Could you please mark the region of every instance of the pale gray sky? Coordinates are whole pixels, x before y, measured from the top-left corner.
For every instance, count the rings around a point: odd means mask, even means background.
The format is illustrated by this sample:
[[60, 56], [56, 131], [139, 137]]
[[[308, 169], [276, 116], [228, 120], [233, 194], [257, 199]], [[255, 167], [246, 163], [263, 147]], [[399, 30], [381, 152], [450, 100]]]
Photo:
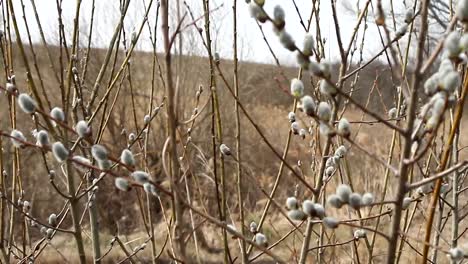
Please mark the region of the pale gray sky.
[[[238, 16], [239, 50], [241, 59], [267, 63], [273, 63], [273, 59], [262, 37], [254, 19], [250, 17], [248, 6], [244, 0], [238, 0]], [[211, 9], [223, 5], [220, 9], [212, 13], [213, 33], [215, 37], [215, 50], [219, 52], [221, 56], [227, 58], [232, 56], [232, 0], [212, 0]], [[114, 0], [96, 0], [96, 10], [93, 42], [95, 47], [105, 47], [110, 39], [114, 28], [119, 18], [118, 6], [120, 1]], [[270, 15], [275, 5], [281, 5], [286, 13], [286, 28], [300, 45], [305, 33], [293, 4], [292, 0], [266, 0], [265, 8]], [[56, 5], [56, 0], [35, 0], [48, 42], [57, 42], [57, 35], [58, 15]], [[321, 1], [321, 17], [320, 22], [322, 36], [327, 39], [326, 46], [326, 57], [331, 58], [336, 58], [338, 54], [338, 49], [331, 11], [330, 1]], [[354, 26], [357, 20], [356, 14], [347, 9], [356, 9], [356, 0], [338, 1], [339, 22], [344, 43], [348, 43]], [[125, 25], [126, 29], [130, 32], [140, 25], [144, 12], [144, 4], [148, 4], [149, 0], [132, 0]], [[295, 56], [281, 46], [271, 29], [271, 25], [267, 23], [264, 27], [266, 35], [273, 49], [280, 59], [282, 64], [295, 65]], [[380, 49], [381, 45], [375, 24], [369, 23], [365, 45], [365, 56], [370, 56]], [[63, 4], [63, 18], [67, 33], [71, 32], [75, 13], [76, 0], [65, 0]], [[192, 37], [187, 37], [185, 45], [188, 52], [202, 55], [206, 53], [200, 46], [200, 40], [193, 27], [187, 30], [192, 33]], [[40, 40], [30, 0], [24, 0], [27, 18], [31, 28], [33, 41], [39, 42]], [[83, 0], [81, 11], [81, 30], [87, 33], [92, 0]], [[305, 23], [310, 15], [311, 5], [311, 0], [295, 0], [298, 6]], [[140, 37], [138, 48], [144, 50], [151, 49], [147, 27], [145, 27], [144, 34]], [[197, 17], [202, 14], [202, 0], [186, 0]], [[22, 19], [22, 12], [19, 0], [15, 0], [15, 7], [24, 41], [26, 33]], [[153, 28], [155, 16], [155, 4], [150, 14], [150, 22]], [[175, 1], [170, 0], [170, 4], [175, 8]], [[315, 22], [310, 29], [315, 32]], [[203, 19], [197, 24], [203, 27]], [[182, 4], [182, 12], [186, 10]], [[186, 18], [187, 22], [192, 20]]]

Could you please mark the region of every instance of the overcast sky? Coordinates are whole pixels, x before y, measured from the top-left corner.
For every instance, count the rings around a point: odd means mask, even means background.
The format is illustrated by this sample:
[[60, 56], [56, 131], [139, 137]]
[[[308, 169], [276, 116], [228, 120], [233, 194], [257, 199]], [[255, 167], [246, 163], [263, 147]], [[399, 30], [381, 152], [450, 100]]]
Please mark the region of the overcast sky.
[[[250, 17], [248, 6], [244, 0], [238, 0], [238, 17], [239, 49], [241, 59], [266, 63], [274, 63], [273, 59], [263, 39], [254, 19]], [[232, 0], [211, 0], [211, 9], [222, 6], [212, 13], [212, 27], [215, 38], [214, 48], [222, 57], [227, 58], [232, 57]], [[96, 9], [93, 42], [94, 47], [104, 47], [108, 44], [119, 17], [119, 0], [96, 0]], [[270, 15], [275, 5], [280, 5], [284, 8], [286, 15], [286, 28], [300, 46], [305, 32], [299, 21], [298, 15], [292, 0], [266, 0], [265, 8]], [[46, 37], [49, 42], [57, 42], [57, 37], [58, 14], [56, 6], [56, 0], [35, 0]], [[321, 1], [321, 16], [320, 23], [322, 36], [327, 39], [326, 44], [326, 58], [336, 58], [338, 54], [338, 49], [331, 11], [330, 1]], [[338, 1], [339, 24], [342, 30], [342, 36], [344, 43], [348, 43], [357, 20], [356, 0], [348, 1]], [[124, 27], [130, 32], [139, 26], [142, 20], [144, 12], [144, 6], [148, 4], [150, 0], [132, 0]], [[267, 23], [264, 27], [267, 39], [283, 64], [293, 65], [295, 60], [293, 54], [282, 47], [271, 29], [271, 25]], [[381, 48], [376, 25], [370, 22], [367, 33], [365, 55], [369, 57]], [[204, 55], [204, 51], [200, 46], [199, 38], [192, 26], [185, 32], [193, 37], [187, 37], [185, 45], [188, 53]], [[66, 0], [63, 4], [63, 18], [66, 31], [71, 32], [75, 13], [76, 1]], [[34, 42], [39, 42], [40, 38], [32, 9], [30, 0], [24, 0], [27, 17]], [[91, 11], [92, 0], [83, 0], [80, 19], [82, 32], [88, 31]], [[311, 0], [296, 0], [301, 15], [306, 24], [311, 10]], [[202, 15], [202, 0], [186, 0], [197, 18]], [[138, 49], [145, 50], [151, 50], [147, 26], [145, 30], [139, 41]], [[19, 0], [15, 0], [15, 7], [24, 41], [26, 32], [22, 18], [22, 12]], [[156, 9], [154, 4], [149, 19], [153, 28], [155, 19]], [[175, 1], [169, 0], [170, 3], [175, 10]], [[203, 20], [199, 20], [198, 26], [203, 27]], [[315, 22], [310, 31], [315, 32]], [[182, 5], [182, 12], [186, 11], [186, 7]], [[186, 19], [187, 23], [192, 19]]]

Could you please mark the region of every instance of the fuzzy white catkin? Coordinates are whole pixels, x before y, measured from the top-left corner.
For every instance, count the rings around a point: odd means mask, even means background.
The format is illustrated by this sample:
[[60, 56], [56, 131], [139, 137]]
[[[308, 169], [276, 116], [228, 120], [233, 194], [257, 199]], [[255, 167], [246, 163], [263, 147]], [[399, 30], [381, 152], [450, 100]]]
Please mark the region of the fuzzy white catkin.
[[115, 184], [116, 188], [117, 188], [122, 191], [127, 191], [131, 188], [130, 187], [129, 183], [127, 179], [121, 177], [117, 177], [115, 180]]
[[461, 83], [461, 78], [457, 71], [451, 71], [453, 72], [447, 73], [443, 79], [443, 87], [447, 92], [452, 93], [459, 87]]
[[294, 122], [292, 123], [291, 124], [291, 130], [295, 135], [299, 134], [300, 126], [298, 122]]
[[273, 19], [275, 23], [275, 25], [280, 26], [284, 25], [285, 21], [285, 14], [284, 10], [280, 5], [276, 5], [274, 8], [273, 15]]
[[467, 22], [468, 20], [468, 1], [464, 0], [459, 0], [456, 7], [456, 14], [459, 20], [460, 20], [463, 22]]
[[133, 154], [129, 149], [124, 149], [121, 154], [121, 158], [120, 158], [122, 163], [128, 166], [134, 166], [135, 164], [135, 162]]
[[450, 72], [455, 71], [455, 69], [451, 60], [449, 59], [443, 59], [440, 64], [439, 66], [438, 73], [440, 74], [438, 75], [443, 77], [445, 74]]
[[409, 8], [406, 10], [404, 22], [406, 23], [410, 23], [413, 18], [414, 14], [413, 9], [411, 8]]
[[312, 34], [306, 34], [304, 38], [303, 49], [303, 53], [307, 56], [311, 56], [313, 53], [315, 43], [314, 42], [314, 38]]
[[463, 258], [464, 260], [464, 253], [460, 248], [456, 247], [455, 248], [451, 248], [448, 255], [450, 259], [456, 262], [461, 261]]
[[305, 95], [301, 100], [302, 106], [305, 113], [309, 116], [314, 116], [315, 112], [316, 105], [314, 100], [313, 100], [311, 96]]
[[11, 141], [14, 147], [19, 148], [23, 146], [24, 144], [22, 141], [26, 142], [27, 140], [21, 131], [17, 130], [12, 130], [10, 134], [11, 138]]
[[289, 112], [288, 117], [288, 118], [291, 123], [296, 121], [296, 116], [294, 112]]
[[257, 16], [262, 12], [263, 12], [262, 8], [259, 6], [253, 1], [251, 1], [249, 5], [249, 10], [251, 17], [257, 19]]
[[[63, 122], [64, 122], [65, 118], [65, 115], [62, 109], [58, 107], [55, 107], [51, 110], [50, 115], [51, 117], [58, 121]], [[55, 126], [56, 126], [56, 124], [55, 122], [51, 123]]]
[[302, 221], [306, 219], [307, 217], [307, 216], [303, 211], [295, 209], [296, 210], [289, 210], [287, 214], [290, 219], [294, 221]]
[[55, 213], [51, 213], [53, 214], [50, 214], [48, 220], [48, 224], [51, 226], [56, 226], [57, 222], [57, 215]]
[[336, 218], [332, 217], [324, 217], [322, 221], [323, 225], [328, 228], [333, 229], [337, 228], [339, 226], [339, 222]]
[[304, 139], [305, 139], [307, 131], [306, 133], [306, 130], [303, 128], [302, 127], [299, 131], [299, 136], [300, 136]]
[[92, 146], [91, 151], [93, 158], [99, 161], [106, 160], [108, 159], [108, 155], [107, 151], [105, 147], [101, 145], [97, 145], [97, 144]]
[[36, 110], [36, 102], [28, 95], [29, 94], [23, 93], [19, 95], [17, 100], [19, 105], [23, 112], [30, 114], [34, 113]]
[[99, 169], [103, 170], [107, 170], [111, 168], [112, 164], [109, 160], [97, 160]]
[[327, 179], [332, 176], [333, 176], [334, 172], [335, 172], [335, 168], [332, 166], [328, 166], [325, 170], [325, 172], [324, 172]]
[[223, 155], [227, 156], [231, 156], [232, 154], [231, 150], [230, 149], [227, 145], [223, 144], [220, 145], [220, 150]]
[[341, 184], [337, 187], [336, 192], [336, 193], [340, 199], [343, 203], [347, 203], [349, 202], [349, 198], [352, 192], [352, 191], [349, 185], [345, 184]]
[[440, 83], [440, 75], [436, 73], [435, 73], [425, 81], [424, 86], [424, 91], [426, 95], [431, 95], [435, 93], [436, 93]]
[[412, 201], [412, 198], [408, 197], [405, 197], [403, 200], [402, 204], [402, 208], [403, 210], [407, 210]]
[[391, 108], [388, 113], [388, 117], [391, 119], [393, 119], [397, 118], [397, 114], [398, 114], [397, 108], [393, 107], [395, 108]]
[[149, 174], [143, 171], [134, 171], [131, 175], [131, 176], [136, 182], [140, 184], [144, 184], [144, 183], [148, 182], [149, 178]]
[[326, 123], [322, 122], [321, 121], [319, 125], [319, 129], [320, 135], [322, 135], [324, 137], [328, 137], [330, 135], [331, 131], [329, 127]]
[[254, 234], [258, 232], [258, 225], [256, 224], [257, 223], [252, 221], [249, 226], [249, 231]]
[[341, 145], [341, 146], [337, 148], [334, 155], [337, 157], [342, 158], [346, 155], [347, 151], [346, 147], [343, 145]]
[[134, 133], [130, 133], [128, 137], [128, 139], [130, 142], [134, 142], [136, 138], [136, 135]]
[[457, 57], [459, 54], [461, 50], [460, 47], [460, 40], [459, 33], [456, 31], [452, 31], [446, 38], [444, 42], [444, 47], [447, 53], [450, 58]]
[[36, 145], [42, 147], [48, 146], [50, 144], [49, 139], [48, 132], [45, 130], [40, 130], [36, 135]]
[[291, 92], [291, 95], [297, 98], [301, 98], [304, 94], [304, 86], [302, 81], [296, 78], [295, 78], [291, 80], [290, 88]]
[[396, 32], [396, 36], [399, 38], [403, 37], [406, 33], [408, 29], [408, 24], [404, 24], [400, 26]]
[[313, 217], [317, 214], [316, 213], [314, 205], [314, 202], [310, 200], [304, 200], [302, 204], [302, 211], [306, 214], [311, 217]]
[[331, 194], [327, 199], [327, 204], [328, 204], [333, 207], [338, 209], [342, 207], [343, 206], [343, 202], [340, 197], [336, 194]]
[[347, 137], [351, 134], [350, 125], [349, 121], [345, 118], [341, 118], [338, 124], [338, 134], [342, 135], [343, 137]]
[[314, 210], [317, 217], [321, 219], [322, 218], [325, 216], [325, 210], [322, 204], [316, 203], [314, 205]]
[[51, 239], [53, 235], [54, 231], [54, 229], [50, 228], [49, 227], [46, 231], [46, 235], [47, 239]]
[[296, 48], [295, 43], [291, 35], [284, 30], [279, 33], [279, 35], [280, 43], [287, 49], [291, 51], [294, 51]]
[[87, 122], [83, 120], [79, 120], [75, 126], [75, 131], [78, 135], [78, 136], [83, 138], [87, 136], [89, 133], [90, 131]]
[[319, 89], [321, 93], [322, 94], [326, 96], [330, 96], [331, 97], [336, 95], [337, 93], [337, 91], [335, 87], [328, 82], [326, 82], [328, 81], [324, 79], [320, 81], [320, 85]]
[[69, 152], [61, 142], [55, 142], [52, 146], [52, 151], [54, 156], [58, 162], [63, 162], [68, 158]]
[[293, 210], [298, 209], [298, 202], [296, 198], [294, 197], [288, 197], [286, 201], [286, 206], [288, 210]]
[[362, 198], [360, 194], [358, 193], [353, 193], [351, 194], [350, 194], [348, 202], [349, 202], [349, 206], [356, 210], [360, 208], [362, 204]]
[[73, 164], [76, 168], [80, 170], [85, 170], [89, 168], [86, 166], [90, 166], [92, 164], [90, 160], [82, 156], [76, 155], [72, 157], [73, 162], [74, 160]]
[[362, 205], [364, 206], [368, 206], [372, 204], [373, 202], [374, 204], [374, 197], [372, 193], [364, 193], [362, 197]]
[[357, 229], [354, 233], [354, 238], [357, 239], [365, 238], [366, 236], [366, 231], [363, 229]]
[[265, 235], [261, 233], [256, 233], [255, 235], [255, 239], [254, 239], [256, 244], [259, 246], [266, 247], [268, 245], [268, 241]]
[[320, 66], [320, 64], [314, 61], [310, 61], [309, 65], [309, 69], [312, 74], [316, 76], [322, 76], [322, 72]]
[[6, 88], [7, 92], [12, 93], [14, 93], [16, 90], [17, 89], [15, 84], [10, 82], [7, 82], [6, 84]]
[[145, 115], [144, 118], [144, 124], [146, 125], [150, 123], [151, 119], [152, 118], [148, 115]]
[[331, 109], [330, 105], [326, 102], [320, 102], [318, 106], [317, 113], [318, 116], [320, 120], [327, 122], [330, 120], [331, 116]]

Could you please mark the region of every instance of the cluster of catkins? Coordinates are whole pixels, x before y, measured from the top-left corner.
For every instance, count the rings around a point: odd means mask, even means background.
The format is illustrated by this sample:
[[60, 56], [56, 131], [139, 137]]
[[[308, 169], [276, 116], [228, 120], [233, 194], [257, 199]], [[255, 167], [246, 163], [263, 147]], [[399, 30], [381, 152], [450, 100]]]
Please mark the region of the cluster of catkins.
[[[51, 144], [47, 130], [34, 130], [33, 135], [36, 139], [36, 145], [46, 150], [51, 150], [53, 155], [58, 162], [62, 163], [70, 159], [73, 165], [80, 171], [87, 171], [92, 165], [92, 161], [85, 157], [80, 155], [75, 155], [71, 157], [70, 152], [60, 141]], [[91, 154], [98, 166], [100, 170], [105, 171], [111, 169], [113, 165], [104, 146], [96, 144], [91, 147]], [[135, 170], [129, 175], [136, 183], [141, 184], [147, 193], [157, 196], [156, 188], [150, 182], [150, 178], [147, 172]], [[27, 93], [22, 93], [18, 95], [17, 101], [22, 111], [28, 114], [34, 114], [37, 110], [37, 104]], [[21, 131], [15, 129], [11, 131], [11, 141], [14, 146], [18, 148], [23, 148], [28, 141]], [[88, 138], [91, 134], [91, 129], [86, 121], [82, 120], [76, 123], [74, 130], [80, 138]], [[120, 163], [132, 170], [135, 166], [135, 160], [132, 153], [129, 149], [123, 149], [120, 159]], [[54, 107], [50, 112], [49, 117], [53, 126], [57, 126], [57, 122], [61, 123], [65, 122], [65, 115], [62, 109], [58, 107]], [[115, 184], [118, 189], [125, 191], [129, 191], [131, 185], [127, 178], [120, 177], [115, 178]], [[14, 94], [18, 92], [12, 81], [7, 82], [7, 92]], [[93, 188], [93, 192], [97, 190]]]
[[361, 207], [368, 206], [372, 206], [374, 203], [374, 195], [371, 193], [365, 193], [362, 195], [356, 192], [352, 192], [352, 190], [349, 185], [344, 184], [340, 184], [336, 189], [336, 193], [330, 195], [327, 199], [327, 204], [333, 207], [338, 209], [342, 207], [343, 205], [348, 204], [348, 206], [358, 211]]
[[344, 145], [340, 145], [335, 151], [334, 155], [328, 158], [325, 165], [324, 177], [323, 177], [325, 181], [330, 179], [333, 176], [337, 169], [338, 164], [339, 166], [339, 161], [346, 155], [347, 151], [346, 147]]
[[[332, 98], [336, 96], [338, 92], [334, 84], [330, 81], [331, 75], [331, 65], [326, 62], [322, 62], [318, 63], [310, 59], [316, 50], [315, 47], [314, 38], [311, 34], [307, 33], [304, 38], [302, 49], [298, 48], [293, 38], [285, 29], [285, 13], [281, 6], [278, 5], [274, 7], [273, 18], [268, 15], [264, 9], [265, 0], [254, 0], [248, 1], [251, 15], [261, 23], [269, 21], [273, 24], [273, 28], [283, 46], [292, 52], [296, 52], [297, 62], [303, 69], [308, 70], [315, 76], [322, 78], [320, 85], [320, 92], [323, 96]], [[329, 103], [325, 101], [319, 102], [318, 105], [310, 95], [304, 95], [304, 85], [302, 81], [294, 78], [291, 82], [291, 94], [297, 99], [301, 99], [301, 107], [306, 114], [310, 116], [318, 119], [320, 124], [319, 128], [322, 135], [327, 136], [332, 135], [333, 131], [328, 123], [330, 122], [332, 115], [332, 109]], [[291, 122], [291, 129], [295, 135], [297, 134], [304, 138], [306, 134], [306, 130], [301, 129], [299, 123], [296, 122], [294, 113], [290, 113], [289, 118]], [[346, 137], [350, 135], [350, 123], [343, 117], [338, 124], [337, 130], [339, 134]]]
[[444, 57], [439, 66], [438, 71], [431, 75], [424, 83], [424, 92], [429, 98], [428, 102], [421, 107], [418, 118], [414, 125], [413, 139], [415, 143], [413, 145], [413, 151], [415, 152], [419, 144], [418, 142], [426, 132], [431, 132], [437, 129], [443, 118], [445, 110], [456, 102], [458, 88], [461, 83], [461, 78], [455, 66], [461, 63], [465, 63], [467, 59], [464, 52], [468, 51], [468, 34], [463, 34], [461, 37], [459, 32], [453, 30], [447, 37], [444, 42]]

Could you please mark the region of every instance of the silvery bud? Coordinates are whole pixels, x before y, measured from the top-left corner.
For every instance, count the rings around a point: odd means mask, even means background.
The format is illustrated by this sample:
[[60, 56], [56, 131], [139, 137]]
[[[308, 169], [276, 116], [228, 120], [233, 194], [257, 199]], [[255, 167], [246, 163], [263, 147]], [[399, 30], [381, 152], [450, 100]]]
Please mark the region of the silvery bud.
[[346, 147], [343, 145], [341, 145], [341, 146], [337, 148], [334, 155], [339, 158], [343, 158], [346, 155], [347, 151]]
[[298, 202], [296, 198], [297, 197], [288, 197], [286, 201], [286, 208], [289, 210], [294, 210], [298, 209]]
[[89, 167], [92, 164], [90, 160], [82, 156], [76, 155], [72, 157], [73, 164], [78, 170], [82, 171], [86, 171]]
[[409, 8], [406, 10], [404, 22], [408, 24], [411, 22], [414, 16], [414, 13], [412, 8]]
[[[54, 119], [58, 121], [63, 122], [65, 121], [65, 115], [62, 109], [58, 107], [55, 107], [51, 110], [50, 115], [53, 119]], [[51, 123], [55, 126], [56, 126], [56, 124], [55, 122]]]
[[221, 144], [220, 146], [220, 150], [223, 155], [227, 156], [231, 156], [232, 154], [232, 153], [229, 147], [224, 144]]
[[328, 81], [324, 79], [320, 81], [320, 87], [319, 87], [321, 94], [332, 97], [336, 95], [337, 93], [337, 91], [335, 87], [328, 82], [326, 82]]
[[320, 120], [327, 122], [330, 120], [331, 116], [331, 109], [330, 105], [326, 102], [320, 102], [318, 106], [317, 113], [318, 116]]
[[48, 222], [50, 226], [54, 226], [54, 228], [57, 224], [57, 215], [53, 213], [54, 214], [50, 214], [48, 220]]
[[280, 5], [276, 5], [274, 8], [273, 15], [273, 19], [275, 27], [279, 30], [281, 30], [284, 28], [285, 22], [285, 13], [283, 9]]
[[156, 189], [154, 185], [148, 182], [147, 182], [143, 184], [143, 187], [146, 193], [154, 196], [158, 196]]
[[350, 194], [348, 202], [350, 207], [354, 208], [353, 209], [357, 210], [361, 207], [362, 203], [362, 198], [360, 194], [356, 193], [351, 193], [353, 194]]
[[14, 147], [19, 148], [23, 147], [24, 145], [23, 141], [24, 142], [28, 141], [27, 140], [21, 131], [17, 130], [12, 130], [10, 134], [11, 138], [11, 141]]
[[322, 221], [323, 225], [328, 228], [333, 229], [337, 228], [339, 226], [339, 222], [336, 218], [332, 217], [324, 217]]
[[349, 121], [345, 118], [341, 118], [338, 124], [338, 134], [339, 134], [344, 137], [349, 137], [351, 133], [350, 129], [350, 125]]
[[295, 43], [291, 35], [285, 31], [284, 30], [279, 33], [279, 35], [280, 43], [287, 49], [291, 51], [294, 51], [296, 48]]
[[312, 217], [316, 216], [316, 212], [314, 204], [315, 203], [310, 200], [304, 200], [302, 204], [302, 211], [309, 216]]
[[17, 90], [16, 86], [15, 84], [11, 82], [7, 82], [6, 84], [6, 88], [7, 92], [12, 94], [16, 92]]
[[46, 230], [46, 235], [47, 239], [51, 239], [53, 235], [54, 231], [53, 229], [49, 228]]
[[336, 193], [342, 202], [347, 203], [349, 202], [350, 194], [351, 196], [352, 191], [349, 185], [345, 184], [341, 184], [337, 187], [336, 192]]
[[148, 115], [145, 115], [144, 118], [144, 124], [147, 125], [150, 123], [151, 119], [152, 118]]
[[130, 133], [128, 137], [129, 142], [134, 142], [136, 138], [136, 135], [134, 133]]
[[23, 93], [19, 95], [17, 100], [19, 105], [23, 112], [30, 114], [34, 113], [36, 110], [36, 102], [28, 95], [29, 94]]
[[439, 74], [435, 73], [425, 81], [424, 86], [424, 91], [426, 95], [432, 95], [437, 92], [439, 86], [441, 82], [441, 79]]
[[55, 158], [58, 162], [63, 162], [68, 159], [69, 153], [69, 152], [61, 142], [55, 142], [52, 146], [52, 151]]
[[261, 233], [256, 233], [255, 236], [254, 241], [255, 239], [255, 243], [259, 246], [263, 247], [267, 247], [268, 245], [268, 241], [265, 235]]
[[134, 157], [132, 153], [129, 149], [124, 149], [121, 154], [121, 162], [126, 165], [131, 167], [135, 165], [135, 162]]
[[130, 189], [130, 185], [127, 179], [121, 177], [117, 177], [116, 179], [115, 177], [115, 185], [119, 190], [124, 191], [129, 191]]
[[314, 46], [314, 39], [312, 35], [308, 33], [308, 34], [305, 35], [304, 40], [303, 51], [304, 55], [309, 56], [310, 56], [313, 54]]
[[294, 112], [290, 112], [288, 115], [288, 118], [291, 123], [296, 121], [296, 116]]
[[361, 239], [366, 237], [366, 231], [363, 229], [357, 229], [354, 233], [354, 238], [357, 239]]
[[314, 101], [311, 96], [306, 95], [301, 99], [302, 105], [302, 107], [305, 113], [309, 116], [313, 116], [315, 115], [315, 111], [316, 105]]
[[99, 161], [106, 160], [108, 159], [108, 155], [107, 151], [104, 146], [95, 144], [97, 145], [93, 145], [91, 149], [91, 153], [94, 159], [98, 160]]
[[306, 219], [307, 218], [306, 214], [303, 211], [296, 209], [292, 210], [289, 210], [287, 214], [290, 219], [296, 221], [302, 221]]
[[78, 135], [78, 136], [83, 138], [89, 136], [89, 135], [91, 131], [89, 127], [88, 126], [87, 122], [83, 120], [80, 121], [79, 120], [75, 126], [75, 131]]
[[299, 131], [299, 136], [303, 139], [305, 139], [307, 131], [306, 133], [306, 130], [303, 128], [302, 127]]
[[364, 195], [363, 193], [362, 200], [362, 205], [364, 206], [368, 206], [374, 203], [374, 197], [372, 193], [365, 193]]
[[42, 147], [48, 146], [50, 144], [49, 139], [48, 132], [45, 130], [40, 130], [36, 135], [36, 145]]
[[327, 204], [328, 204], [333, 207], [338, 209], [342, 207], [343, 206], [343, 202], [340, 197], [340, 196], [336, 194], [331, 194], [327, 199]]
[[460, 40], [460, 45], [465, 52], [467, 52], [468, 50], [468, 33], [464, 33]]
[[412, 198], [408, 197], [405, 197], [403, 200], [402, 204], [402, 208], [403, 210], [407, 210], [412, 201]]
[[396, 32], [396, 37], [399, 38], [403, 37], [406, 33], [408, 29], [408, 24], [404, 24], [400, 26]]
[[458, 57], [461, 51], [460, 46], [460, 40], [459, 33], [456, 31], [452, 31], [446, 38], [444, 42], [444, 47], [447, 52], [449, 57], [452, 58]]
[[143, 184], [149, 181], [149, 174], [143, 171], [134, 171], [131, 175], [131, 176], [137, 183], [142, 184]]
[[445, 75], [445, 76], [443, 79], [443, 87], [447, 92], [451, 93], [455, 92], [460, 85], [461, 83], [461, 78], [457, 71], [453, 71], [449, 73]]
[[[460, 248], [456, 247], [454, 248], [452, 248], [449, 250], [448, 257], [452, 260], [456, 262], [463, 260], [465, 256], [464, 257], [464, 253]], [[464, 2], [462, 1], [461, 1], [459, 2]]]
[[249, 226], [249, 229], [251, 233], [256, 234], [258, 231], [258, 227], [256, 223], [257, 222], [252, 221]]
[[298, 122], [294, 122], [292, 123], [291, 124], [291, 130], [295, 135], [299, 134], [300, 127]]
[[396, 108], [394, 107], [395, 108], [391, 108], [388, 113], [388, 117], [391, 119], [396, 119], [398, 114], [398, 112]]
[[291, 80], [290, 88], [291, 92], [291, 96], [292, 95], [297, 98], [299, 98], [303, 96], [304, 92], [304, 86], [302, 81], [296, 78], [295, 78]]

